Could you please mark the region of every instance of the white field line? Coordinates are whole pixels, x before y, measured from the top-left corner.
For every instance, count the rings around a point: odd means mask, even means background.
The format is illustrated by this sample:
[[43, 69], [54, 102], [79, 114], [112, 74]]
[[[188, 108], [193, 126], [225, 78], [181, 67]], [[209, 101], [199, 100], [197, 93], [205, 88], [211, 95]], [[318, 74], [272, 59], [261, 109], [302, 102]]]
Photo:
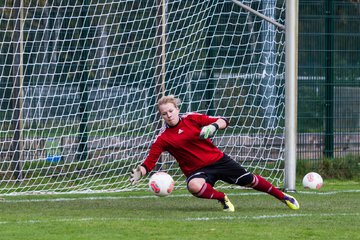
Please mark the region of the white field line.
[[[157, 196], [151, 195], [141, 195], [139, 196], [99, 196], [77, 197], [72, 197], [50, 198], [36, 198], [36, 196], [32, 199], [14, 199], [5, 197], [1, 198], [1, 202], [17, 203], [24, 202], [59, 202], [64, 201], [64, 202], [68, 201], [91, 200], [106, 200], [129, 199], [143, 199], [158, 198]], [[316, 191], [296, 191], [300, 194], [321, 195], [330, 195], [348, 193], [360, 193], [360, 189], [355, 190], [348, 190], [330, 191], [326, 192]], [[266, 193], [258, 192], [243, 192], [239, 193], [230, 193], [226, 195], [233, 196], [251, 196], [260, 195]], [[190, 194], [173, 194], [167, 197], [168, 198], [194, 197]]]
[[315, 216], [318, 217], [334, 217], [341, 216], [345, 217], [352, 216], [360, 216], [360, 213], [324, 213], [322, 214], [283, 214], [269, 215], [247, 216], [234, 216], [214, 217], [192, 218], [186, 218], [166, 219], [160, 218], [162, 219], [156, 218], [123, 218], [119, 217], [115, 218], [66, 218], [39, 220], [32, 220], [10, 221], [0, 221], [0, 225], [12, 224], [39, 224], [47, 223], [76, 222], [95, 222], [93, 221], [101, 222], [116, 221], [114, 222], [128, 221], [132, 220], [133, 221], [162, 221], [166, 220], [177, 221], [186, 221], [184, 222], [193, 221], [208, 221], [231, 220], [260, 220], [267, 219], [300, 218], [307, 218]]
[[250, 219], [255, 220], [262, 219], [266, 219], [287, 218], [306, 217], [306, 218], [316, 216], [316, 217], [320, 216], [323, 217], [342, 216], [346, 216], [344, 217], [351, 216], [360, 216], [360, 214], [358, 213], [324, 213], [322, 214], [283, 214], [269, 215], [249, 216], [233, 216], [221, 217], [201, 218], [187, 218], [184, 220], [191, 221], [202, 221], [223, 220], [239, 220]]

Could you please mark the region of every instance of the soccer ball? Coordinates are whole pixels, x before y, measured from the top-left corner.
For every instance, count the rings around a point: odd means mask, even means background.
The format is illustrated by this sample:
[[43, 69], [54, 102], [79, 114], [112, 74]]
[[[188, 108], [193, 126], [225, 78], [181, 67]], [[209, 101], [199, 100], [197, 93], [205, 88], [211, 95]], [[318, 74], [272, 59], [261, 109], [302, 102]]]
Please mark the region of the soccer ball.
[[321, 176], [317, 173], [315, 172], [310, 172], [306, 174], [303, 179], [302, 182], [304, 188], [313, 189], [319, 189], [321, 188], [323, 184], [323, 180]]
[[172, 192], [174, 187], [174, 183], [173, 179], [170, 175], [165, 172], [158, 172], [154, 174], [150, 177], [149, 184], [150, 191], [154, 193], [157, 196], [162, 197], [167, 196]]

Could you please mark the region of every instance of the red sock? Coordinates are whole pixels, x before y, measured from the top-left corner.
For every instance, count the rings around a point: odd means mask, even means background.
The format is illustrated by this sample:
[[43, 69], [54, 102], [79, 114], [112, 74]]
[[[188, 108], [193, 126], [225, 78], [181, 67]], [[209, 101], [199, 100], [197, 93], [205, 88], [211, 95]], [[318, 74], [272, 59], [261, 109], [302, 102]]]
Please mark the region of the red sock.
[[254, 179], [251, 186], [254, 189], [260, 191], [265, 192], [275, 197], [280, 200], [282, 200], [284, 199], [284, 195], [282, 191], [279, 190], [269, 182], [263, 178], [259, 175], [253, 175], [254, 177]]
[[204, 183], [199, 192], [194, 194], [193, 195], [200, 198], [212, 199], [216, 199], [222, 201], [224, 200], [225, 194], [222, 192], [217, 191], [208, 183]]

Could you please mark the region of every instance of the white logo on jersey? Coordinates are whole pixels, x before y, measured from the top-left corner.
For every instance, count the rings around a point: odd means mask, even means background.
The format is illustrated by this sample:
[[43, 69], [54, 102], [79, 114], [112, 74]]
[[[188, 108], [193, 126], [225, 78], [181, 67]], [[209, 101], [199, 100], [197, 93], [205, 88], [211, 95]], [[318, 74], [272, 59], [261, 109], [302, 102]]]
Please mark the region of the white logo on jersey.
[[180, 134], [184, 132], [182, 131], [184, 130], [180, 129], [178, 130], [178, 134]]

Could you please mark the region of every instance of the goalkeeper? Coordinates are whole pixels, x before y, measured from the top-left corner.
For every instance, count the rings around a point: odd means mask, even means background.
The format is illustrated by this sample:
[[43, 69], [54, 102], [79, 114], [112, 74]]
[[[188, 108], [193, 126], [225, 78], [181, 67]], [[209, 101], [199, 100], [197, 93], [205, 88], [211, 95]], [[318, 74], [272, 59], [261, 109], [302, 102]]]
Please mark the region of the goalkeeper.
[[219, 180], [232, 184], [249, 187], [269, 194], [283, 202], [290, 208], [295, 210], [299, 209], [299, 204], [295, 198], [279, 190], [261, 176], [250, 173], [238, 163], [218, 149], [209, 138], [215, 134], [217, 130], [225, 129], [228, 125], [228, 121], [221, 117], [214, 117], [196, 113], [190, 113], [180, 116], [179, 113], [180, 100], [171, 95], [160, 98], [157, 107], [161, 115], [165, 122], [165, 126], [163, 127], [153, 143], [145, 160], [132, 171], [130, 180], [133, 185], [154, 168], [162, 152], [167, 151], [176, 159], [182, 171], [187, 178], [187, 187], [190, 193], [199, 198], [212, 199], [218, 200], [222, 204], [223, 210], [231, 212], [236, 210], [225, 193], [215, 190], [214, 185]]

